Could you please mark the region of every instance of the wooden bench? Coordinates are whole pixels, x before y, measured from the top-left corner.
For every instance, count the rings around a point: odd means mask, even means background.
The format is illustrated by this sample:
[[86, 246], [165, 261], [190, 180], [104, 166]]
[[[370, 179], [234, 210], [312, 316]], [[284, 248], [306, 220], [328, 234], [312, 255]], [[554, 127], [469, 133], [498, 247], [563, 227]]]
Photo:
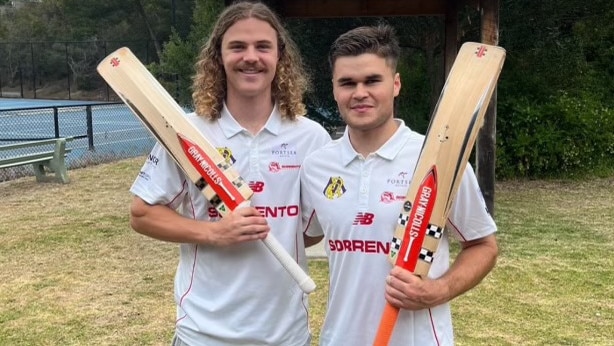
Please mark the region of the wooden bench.
[[[0, 169], [32, 164], [38, 182], [49, 181], [46, 170], [55, 173], [55, 180], [62, 183], [68, 183], [69, 181], [65, 160], [66, 155], [72, 150], [66, 147], [67, 142], [73, 138], [55, 138], [53, 139], [40, 140], [0, 145], [0, 151], [9, 151], [11, 156], [4, 158], [0, 156]], [[19, 149], [29, 149], [34, 148], [34, 152], [13, 155], [11, 151], [15, 151]]]

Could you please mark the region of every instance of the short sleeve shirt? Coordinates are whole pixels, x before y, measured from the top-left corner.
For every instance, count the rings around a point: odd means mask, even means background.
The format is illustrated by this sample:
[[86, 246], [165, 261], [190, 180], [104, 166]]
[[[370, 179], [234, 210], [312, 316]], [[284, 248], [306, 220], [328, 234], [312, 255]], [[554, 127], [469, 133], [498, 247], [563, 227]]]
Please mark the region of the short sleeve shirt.
[[[314, 236], [323, 235], [330, 268], [330, 286], [328, 310], [320, 337], [320, 345], [372, 345], [384, 306], [385, 279], [392, 267], [387, 259], [391, 241], [425, 136], [412, 131], [397, 119], [400, 126], [394, 135], [376, 152], [364, 158], [355, 151], [350, 143], [347, 132], [341, 138], [330, 143], [307, 157], [301, 170], [301, 176], [303, 209], [308, 235]], [[496, 226], [488, 213], [472, 169], [467, 166], [457, 197], [450, 213], [447, 227], [444, 232], [461, 241], [466, 241], [486, 236], [496, 231]], [[401, 311], [390, 345], [449, 345], [453, 343], [452, 327], [449, 303], [430, 309], [413, 312]], [[448, 236], [443, 236], [430, 269], [429, 276], [439, 278], [448, 268], [450, 262]], [[314, 223], [320, 227], [310, 227]]]
[[[189, 345], [304, 345], [309, 339], [306, 297], [299, 287], [261, 242], [257, 241], [226, 247], [217, 247], [200, 244], [180, 244], [180, 259], [175, 278], [175, 299], [177, 306], [177, 335]], [[288, 252], [306, 270], [306, 260], [300, 222], [300, 193], [299, 170], [306, 155], [330, 141], [330, 136], [318, 123], [301, 116], [294, 121], [283, 119], [275, 107], [264, 128], [255, 136], [239, 126], [225, 106], [220, 119], [213, 121], [195, 114], [186, 115], [189, 121], [208, 139], [249, 184], [254, 193], [250, 203], [267, 218], [272, 233]], [[163, 148], [157, 144], [150, 154], [130, 191], [150, 204], [165, 204], [192, 219], [215, 221], [220, 216], [194, 184], [190, 182]]]

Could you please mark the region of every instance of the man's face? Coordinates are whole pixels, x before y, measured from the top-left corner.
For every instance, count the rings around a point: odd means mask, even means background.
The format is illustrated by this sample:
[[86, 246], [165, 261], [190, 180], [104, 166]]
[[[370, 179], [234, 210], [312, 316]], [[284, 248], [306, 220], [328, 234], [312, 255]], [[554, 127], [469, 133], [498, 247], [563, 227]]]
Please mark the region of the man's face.
[[394, 97], [398, 96], [400, 89], [400, 77], [386, 64], [386, 60], [374, 54], [367, 53], [356, 56], [340, 57], [335, 61], [333, 71], [333, 93], [343, 120], [353, 129], [364, 131], [374, 130], [393, 118], [393, 109]]
[[252, 18], [237, 21], [237, 22], [228, 28], [223, 37], [221, 47], [221, 56], [227, 79], [227, 97], [253, 97], [263, 95], [271, 96], [271, 84], [275, 76], [276, 68], [279, 57], [276, 31], [267, 22]]

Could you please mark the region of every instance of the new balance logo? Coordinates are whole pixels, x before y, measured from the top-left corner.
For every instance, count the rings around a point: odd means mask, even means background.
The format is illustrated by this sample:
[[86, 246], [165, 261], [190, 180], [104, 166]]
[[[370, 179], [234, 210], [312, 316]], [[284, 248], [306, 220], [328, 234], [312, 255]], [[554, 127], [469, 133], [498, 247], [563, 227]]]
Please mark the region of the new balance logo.
[[248, 185], [249, 185], [253, 192], [258, 193], [263, 191], [264, 189], [264, 182], [260, 181], [250, 181]]
[[370, 225], [374, 222], [373, 221], [375, 215], [371, 213], [362, 212], [358, 212], [353, 222], [353, 225]]

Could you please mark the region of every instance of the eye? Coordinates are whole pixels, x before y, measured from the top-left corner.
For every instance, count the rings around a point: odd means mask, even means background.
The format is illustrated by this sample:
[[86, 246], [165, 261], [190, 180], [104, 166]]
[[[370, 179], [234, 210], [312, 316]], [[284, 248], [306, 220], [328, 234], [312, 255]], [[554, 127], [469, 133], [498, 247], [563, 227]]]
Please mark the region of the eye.
[[357, 84], [353, 81], [349, 80], [341, 80], [338, 82], [338, 86], [343, 87], [352, 87], [356, 85]]
[[244, 50], [245, 46], [244, 44], [236, 43], [232, 44], [231, 43], [228, 47], [228, 49], [234, 52], [236, 52]]
[[272, 45], [267, 43], [260, 43], [262, 44], [258, 44], [256, 47], [257, 50], [265, 52], [272, 50]]

